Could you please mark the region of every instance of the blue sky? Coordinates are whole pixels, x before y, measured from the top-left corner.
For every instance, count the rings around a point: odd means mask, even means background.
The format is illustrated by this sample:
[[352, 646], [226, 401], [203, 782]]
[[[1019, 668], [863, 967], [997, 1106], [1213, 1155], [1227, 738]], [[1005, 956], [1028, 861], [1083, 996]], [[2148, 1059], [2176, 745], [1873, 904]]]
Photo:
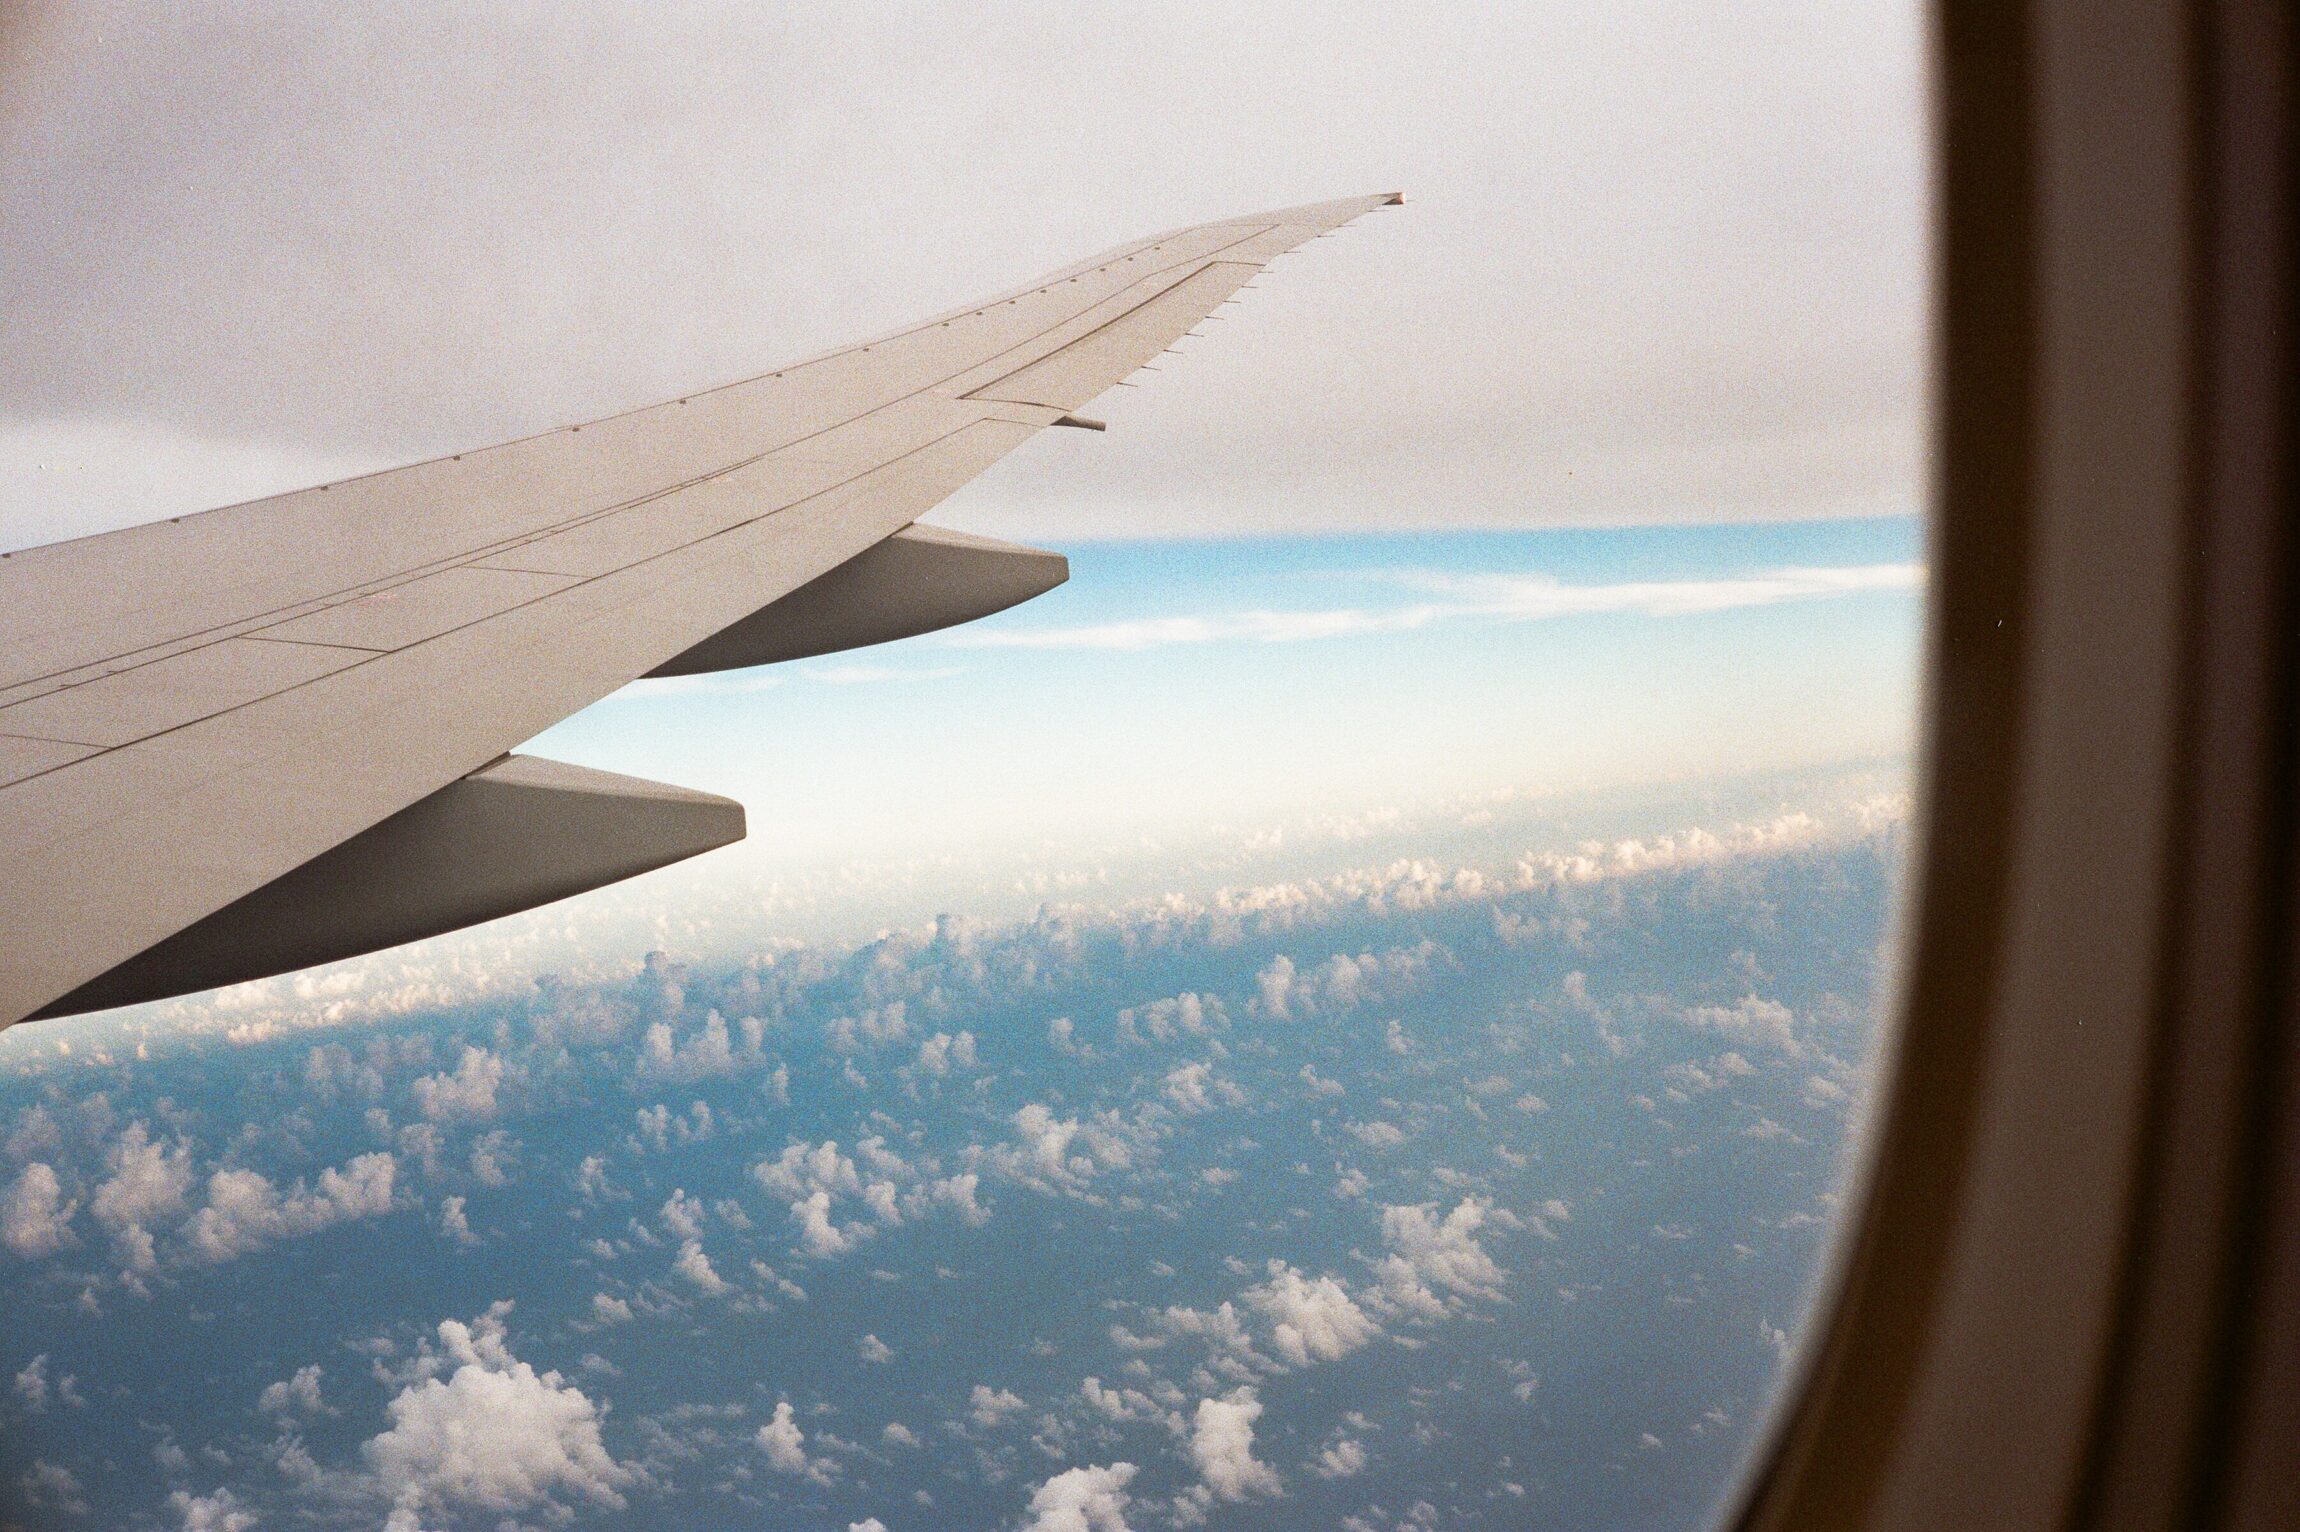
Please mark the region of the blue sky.
[[765, 671], [633, 686], [531, 742], [531, 751], [729, 794], [750, 806], [751, 842], [719, 857], [725, 870], [1021, 847], [1101, 852], [1148, 835], [1164, 842], [1284, 814], [1406, 807], [1497, 788], [1559, 793], [1904, 755], [1909, 746], [1923, 596], [1920, 525], [1900, 518], [1856, 522], [1071, 544], [1072, 581], [1039, 601], [963, 630]]

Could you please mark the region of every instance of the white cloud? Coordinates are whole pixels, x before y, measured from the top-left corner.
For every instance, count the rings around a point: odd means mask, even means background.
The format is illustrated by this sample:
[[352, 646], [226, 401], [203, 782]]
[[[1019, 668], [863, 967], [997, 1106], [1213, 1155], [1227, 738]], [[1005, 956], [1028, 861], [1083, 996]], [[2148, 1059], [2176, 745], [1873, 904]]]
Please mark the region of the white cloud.
[[362, 1444], [363, 1457], [392, 1510], [392, 1532], [416, 1528], [427, 1511], [475, 1510], [499, 1515], [558, 1505], [564, 1496], [619, 1510], [634, 1473], [608, 1455], [600, 1437], [600, 1413], [589, 1398], [554, 1371], [540, 1372], [514, 1356], [507, 1345], [503, 1320], [511, 1305], [501, 1302], [470, 1325], [449, 1319], [437, 1331], [451, 1374], [414, 1380], [387, 1404], [388, 1429]]
[[1156, 1323], [1171, 1336], [1187, 1336], [1203, 1341], [1209, 1350], [1208, 1366], [1222, 1377], [1246, 1383], [1277, 1368], [1276, 1362], [1255, 1347], [1249, 1327], [1233, 1302], [1226, 1300], [1208, 1311], [1185, 1306], [1170, 1306], [1157, 1314]]
[[879, 1518], [872, 1516], [859, 1521], [855, 1521], [848, 1524], [847, 1532], [888, 1532], [886, 1526]]
[[1376, 1001], [1395, 999], [1413, 989], [1446, 954], [1437, 944], [1426, 939], [1411, 947], [1397, 947], [1381, 953], [1336, 954], [1305, 972], [1287, 954], [1279, 954], [1257, 974], [1257, 1009], [1262, 1015], [1281, 1020], [1339, 1012]]
[[1155, 617], [1062, 627], [973, 627], [945, 635], [937, 641], [946, 647], [1139, 652], [1174, 646], [1231, 643], [1283, 644], [1415, 631], [1435, 624], [1466, 620], [1522, 622], [1581, 615], [1624, 613], [1656, 617], [1685, 616], [1874, 592], [1915, 590], [1925, 584], [1925, 568], [1916, 563], [1822, 568], [1787, 568], [1740, 578], [1568, 585], [1547, 576], [1467, 576], [1433, 573], [1404, 577], [1452, 597], [1378, 610], [1339, 608]]
[[497, 1092], [504, 1078], [505, 1066], [502, 1057], [486, 1049], [466, 1044], [456, 1070], [452, 1074], [438, 1073], [416, 1079], [411, 1088], [419, 1112], [427, 1119], [437, 1122], [491, 1117], [497, 1109]]
[[1183, 1036], [1203, 1036], [1229, 1023], [1220, 998], [1185, 992], [1119, 1011], [1115, 1028], [1122, 1041], [1138, 1044], [1146, 1039], [1166, 1043]]
[[1028, 1103], [1010, 1119], [1021, 1143], [1000, 1147], [992, 1158], [1002, 1174], [1037, 1191], [1085, 1196], [1099, 1174], [1132, 1168], [1140, 1145], [1137, 1131], [1114, 1111], [1104, 1111], [1087, 1118], [1058, 1118], [1044, 1103]]
[[1376, 1149], [1390, 1149], [1398, 1147], [1406, 1141], [1406, 1134], [1393, 1123], [1381, 1121], [1363, 1123], [1353, 1122], [1346, 1125], [1348, 1132], [1362, 1143]]
[[301, 1368], [290, 1378], [267, 1385], [259, 1396], [258, 1409], [267, 1414], [299, 1413], [316, 1416], [326, 1411], [321, 1389], [323, 1370], [319, 1364], [310, 1364]]
[[1181, 1418], [1139, 1389], [1128, 1387], [1106, 1388], [1097, 1376], [1087, 1376], [1081, 1383], [1080, 1394], [1085, 1403], [1103, 1417], [1116, 1422], [1152, 1421], [1165, 1425], [1178, 1435], [1185, 1429]]
[[1034, 1490], [1027, 1508], [1029, 1519], [1022, 1532], [1130, 1532], [1125, 1516], [1130, 1499], [1126, 1489], [1138, 1470], [1132, 1463], [1120, 1462], [1071, 1468], [1045, 1481]]
[[1254, 1423], [1264, 1411], [1253, 1387], [1239, 1387], [1226, 1396], [1201, 1400], [1196, 1411], [1189, 1447], [1190, 1456], [1199, 1473], [1205, 1490], [1223, 1501], [1237, 1501], [1258, 1495], [1282, 1494], [1282, 1481], [1275, 1469], [1253, 1457]]
[[938, 1077], [946, 1075], [953, 1066], [970, 1069], [977, 1067], [976, 1043], [972, 1031], [962, 1031], [955, 1036], [940, 1032], [920, 1044], [917, 1065], [924, 1072]]
[[90, 1214], [112, 1239], [120, 1259], [132, 1272], [150, 1272], [156, 1265], [152, 1227], [181, 1215], [192, 1178], [189, 1146], [179, 1142], [171, 1145], [152, 1142], [145, 1123], [134, 1120], [106, 1152], [106, 1165], [110, 1173], [90, 1197]]
[[507, 1131], [499, 1129], [480, 1136], [474, 1141], [469, 1158], [470, 1172], [481, 1185], [493, 1188], [503, 1188], [510, 1183], [510, 1172], [521, 1146]]
[[208, 1181], [208, 1201], [184, 1227], [184, 1239], [195, 1258], [209, 1262], [226, 1261], [284, 1239], [306, 1236], [343, 1222], [385, 1214], [391, 1210], [396, 1166], [390, 1153], [376, 1152], [354, 1157], [341, 1169], [324, 1169], [314, 1191], [299, 1179], [285, 1196], [261, 1173], [249, 1170], [217, 1170]]
[[1246, 1306], [1265, 1317], [1271, 1325], [1270, 1343], [1281, 1359], [1296, 1367], [1338, 1359], [1380, 1335], [1380, 1326], [1357, 1305], [1341, 1282], [1329, 1275], [1311, 1279], [1282, 1260], [1269, 1262], [1270, 1280], [1247, 1290], [1241, 1297]]
[[1197, 1061], [1176, 1067], [1163, 1078], [1162, 1094], [1183, 1113], [1192, 1114], [1208, 1111], [1219, 1105], [1240, 1105], [1246, 1100], [1245, 1092], [1232, 1082], [1213, 1074], [1213, 1066], [1205, 1061]]
[[617, 1324], [630, 1322], [633, 1317], [631, 1306], [626, 1300], [604, 1293], [597, 1293], [592, 1297], [591, 1306], [593, 1318], [600, 1323]]
[[64, 1199], [59, 1178], [51, 1165], [37, 1160], [26, 1166], [0, 1205], [0, 1241], [17, 1257], [28, 1260], [48, 1256], [77, 1242], [69, 1226], [79, 1206], [77, 1199]]
[[706, 1294], [719, 1295], [729, 1291], [729, 1285], [717, 1273], [697, 1240], [689, 1239], [682, 1244], [673, 1268], [689, 1282]]
[[918, 1435], [899, 1421], [887, 1425], [882, 1432], [882, 1440], [890, 1445], [914, 1448], [921, 1446], [922, 1442]]
[[754, 1438], [756, 1445], [766, 1453], [770, 1468], [779, 1473], [802, 1476], [818, 1484], [828, 1485], [836, 1478], [838, 1470], [835, 1462], [823, 1457], [811, 1457], [805, 1450], [805, 1434], [795, 1421], [793, 1408], [786, 1399], [778, 1403], [771, 1420], [760, 1428]]
[[67, 1467], [36, 1458], [28, 1470], [17, 1478], [24, 1505], [40, 1509], [52, 1508], [71, 1516], [87, 1516], [89, 1508], [83, 1497], [84, 1490], [77, 1478]]
[[834, 1018], [825, 1028], [825, 1039], [836, 1052], [851, 1053], [867, 1050], [906, 1040], [909, 1034], [905, 1003], [894, 999], [883, 1006], [867, 1009], [856, 1015]]
[[925, 1193], [930, 1203], [949, 1207], [969, 1226], [980, 1226], [988, 1221], [991, 1212], [977, 1200], [979, 1177], [974, 1171], [935, 1180], [926, 1185]]
[[243, 1507], [229, 1488], [219, 1488], [212, 1495], [196, 1496], [182, 1490], [173, 1491], [168, 1498], [168, 1507], [180, 1517], [181, 1532], [251, 1532], [260, 1525], [257, 1515]]
[[799, 1227], [801, 1244], [807, 1254], [826, 1260], [847, 1253], [873, 1233], [868, 1225], [851, 1222], [842, 1227], [834, 1222], [831, 1215], [831, 1199], [828, 1192], [819, 1190], [802, 1200], [791, 1204], [788, 1215]]
[[840, 1152], [837, 1141], [826, 1141], [818, 1145], [794, 1144], [787, 1146], [775, 1161], [761, 1161], [752, 1167], [752, 1175], [767, 1190], [789, 1202], [798, 1202], [818, 1191], [838, 1195], [858, 1195], [862, 1184], [854, 1161]]
[[50, 1388], [47, 1376], [48, 1353], [41, 1353], [33, 1357], [13, 1378], [13, 1391], [31, 1413], [43, 1413], [47, 1407], [50, 1396]]
[[1012, 1416], [1026, 1408], [1025, 1401], [1013, 1392], [1003, 1389], [994, 1390], [986, 1385], [978, 1384], [972, 1388], [967, 1416], [977, 1428], [985, 1430], [995, 1429]]
[[858, 1353], [864, 1361], [875, 1364], [883, 1364], [892, 1360], [895, 1351], [873, 1333], [865, 1333], [858, 1342]]
[[675, 1237], [688, 1240], [700, 1238], [706, 1209], [699, 1200], [689, 1198], [682, 1188], [675, 1188], [673, 1193], [659, 1211], [658, 1217], [665, 1229]]
[[1802, 1057], [1803, 1049], [1795, 1034], [1793, 1014], [1787, 1006], [1750, 994], [1730, 1006], [1699, 1006], [1688, 1008], [1684, 1014], [1688, 1025], [1715, 1033], [1745, 1046], [1770, 1046], [1788, 1057]]
[[466, 1198], [460, 1195], [450, 1195], [442, 1199], [439, 1221], [441, 1233], [459, 1245], [468, 1246], [480, 1243], [479, 1237], [472, 1229], [468, 1219]]
[[1378, 1285], [1368, 1296], [1377, 1307], [1422, 1318], [1441, 1318], [1453, 1298], [1497, 1298], [1505, 1275], [1475, 1237], [1491, 1210], [1483, 1199], [1465, 1199], [1441, 1220], [1434, 1216], [1433, 1204], [1384, 1206], [1382, 1220], [1383, 1240], [1391, 1250], [1375, 1267]]
[[1339, 1437], [1324, 1447], [1311, 1465], [1313, 1472], [1326, 1479], [1351, 1477], [1363, 1471], [1369, 1465], [1370, 1457], [1362, 1442], [1348, 1437]]
[[731, 1074], [737, 1066], [726, 1020], [714, 1009], [707, 1014], [700, 1030], [681, 1041], [668, 1023], [654, 1022], [645, 1034], [639, 1059], [643, 1074], [686, 1082]]

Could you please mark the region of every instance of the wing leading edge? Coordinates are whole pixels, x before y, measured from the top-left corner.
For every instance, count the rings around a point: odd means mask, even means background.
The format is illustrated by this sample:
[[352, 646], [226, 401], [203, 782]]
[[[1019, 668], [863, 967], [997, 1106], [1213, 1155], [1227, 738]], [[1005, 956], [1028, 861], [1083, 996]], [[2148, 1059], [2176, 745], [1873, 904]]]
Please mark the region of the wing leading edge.
[[[511, 443], [162, 523], [0, 557], [0, 1024], [279, 972], [513, 912], [740, 838], [740, 810], [722, 800], [651, 784], [578, 782], [550, 763], [504, 766], [513, 746], [639, 676], [764, 662], [892, 638], [987, 614], [1060, 582], [1059, 556], [907, 527], [1034, 432], [1059, 422], [1166, 349], [1279, 254], [1399, 198], [1384, 194], [1205, 224], [1125, 246], [979, 305], [730, 386]], [[620, 851], [590, 859], [540, 857], [493, 882], [452, 877], [448, 853], [519, 842], [516, 803], [538, 813], [604, 813], [628, 833]], [[295, 928], [321, 887], [358, 887], [361, 878], [392, 917], [363, 925], [341, 913]]]

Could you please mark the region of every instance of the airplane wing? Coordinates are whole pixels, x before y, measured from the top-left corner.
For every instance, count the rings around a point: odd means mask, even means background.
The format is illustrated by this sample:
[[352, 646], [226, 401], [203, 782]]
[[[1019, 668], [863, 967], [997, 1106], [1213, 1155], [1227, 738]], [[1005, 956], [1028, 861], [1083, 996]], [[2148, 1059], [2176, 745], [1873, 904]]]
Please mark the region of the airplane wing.
[[1087, 423], [1070, 415], [1185, 335], [1277, 255], [1400, 197], [1384, 195], [1299, 207], [1172, 232], [1091, 259], [985, 303], [741, 383], [542, 435], [259, 501], [0, 557], [0, 1024], [160, 998], [372, 951], [561, 898], [741, 838], [741, 807], [709, 795], [509, 754], [514, 746], [636, 678], [775, 661], [890, 639], [987, 614], [1061, 582], [1061, 557], [910, 524], [1042, 427]]

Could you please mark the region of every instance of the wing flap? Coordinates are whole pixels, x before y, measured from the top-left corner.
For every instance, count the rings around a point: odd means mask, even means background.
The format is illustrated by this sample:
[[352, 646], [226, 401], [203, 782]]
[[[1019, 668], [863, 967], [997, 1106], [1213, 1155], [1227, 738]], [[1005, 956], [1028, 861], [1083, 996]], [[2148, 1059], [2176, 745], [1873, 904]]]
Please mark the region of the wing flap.
[[663, 677], [744, 668], [817, 656], [907, 638], [977, 620], [1047, 592], [1068, 579], [1068, 560], [1060, 554], [936, 528], [911, 526], [651, 670], [648, 676]]
[[90, 980], [35, 1013], [50, 1017], [151, 1001], [334, 962], [537, 907], [674, 863], [742, 839], [746, 819], [740, 805], [722, 797], [531, 757], [511, 756], [464, 777]]

